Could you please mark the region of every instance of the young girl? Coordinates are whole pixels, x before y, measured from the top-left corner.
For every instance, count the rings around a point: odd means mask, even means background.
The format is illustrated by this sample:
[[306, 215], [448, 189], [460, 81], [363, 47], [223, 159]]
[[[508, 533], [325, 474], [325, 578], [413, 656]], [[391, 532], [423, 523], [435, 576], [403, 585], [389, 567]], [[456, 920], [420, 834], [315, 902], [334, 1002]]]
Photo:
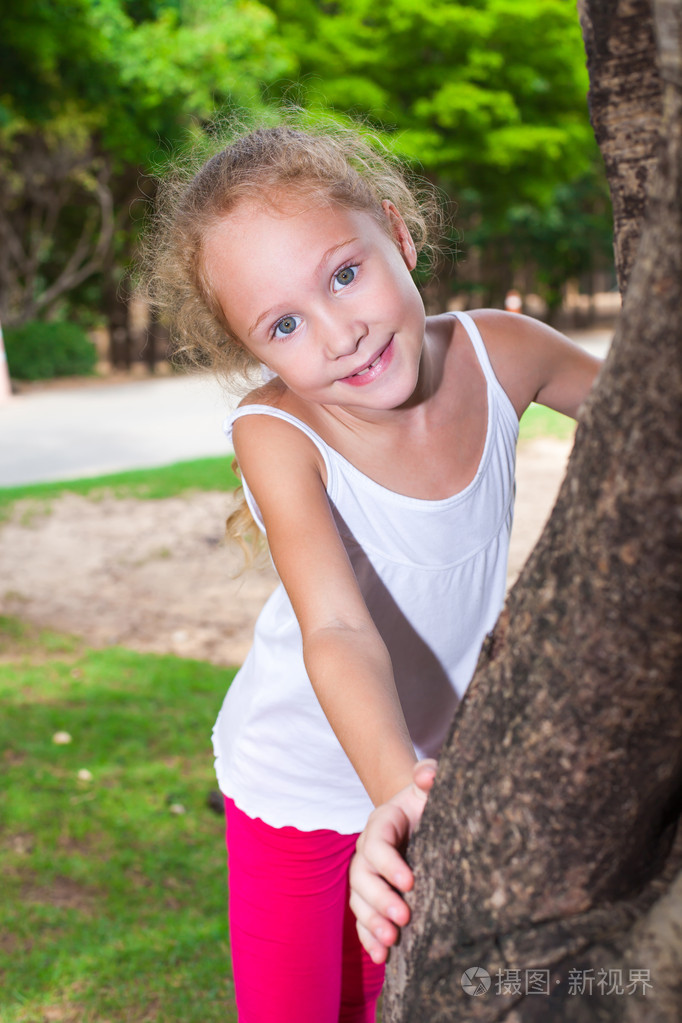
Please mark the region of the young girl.
[[[417, 823], [432, 773], [428, 764], [412, 778], [418, 759], [436, 756], [503, 600], [514, 487], [514, 457], [519, 417], [532, 400], [574, 416], [595, 377], [596, 361], [539, 321], [495, 311], [428, 317], [411, 275], [427, 236], [425, 218], [395, 164], [346, 130], [301, 131], [283, 126], [247, 134], [210, 159], [167, 207], [166, 225], [157, 243], [156, 300], [170, 310], [186, 348], [226, 370], [262, 363], [270, 381], [248, 394], [228, 423], [250, 512], [266, 536], [281, 583], [258, 617], [252, 651], [228, 692], [214, 730], [217, 775], [226, 800], [231, 939], [237, 1006], [241, 1023], [329, 1023], [373, 1020], [383, 977], [383, 960], [408, 909], [380, 875], [406, 890], [411, 878], [394, 847]], [[348, 904], [348, 865], [373, 807], [386, 805], [373, 820], [354, 868], [355, 904], [364, 951]]]

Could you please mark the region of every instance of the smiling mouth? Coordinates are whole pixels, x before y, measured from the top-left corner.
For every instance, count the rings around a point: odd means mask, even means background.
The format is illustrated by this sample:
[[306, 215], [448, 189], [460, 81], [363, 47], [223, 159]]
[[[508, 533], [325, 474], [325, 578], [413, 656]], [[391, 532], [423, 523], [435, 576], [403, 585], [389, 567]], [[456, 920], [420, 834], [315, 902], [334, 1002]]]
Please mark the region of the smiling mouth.
[[383, 354], [383, 350], [370, 365], [366, 367], [351, 376], [359, 377], [369, 372], [369, 370], [377, 366], [380, 361]]
[[353, 384], [368, 383], [381, 373], [390, 360], [392, 353], [392, 349], [393, 335], [389, 341], [380, 352], [376, 355], [372, 361], [356, 372], [345, 377], [343, 380]]

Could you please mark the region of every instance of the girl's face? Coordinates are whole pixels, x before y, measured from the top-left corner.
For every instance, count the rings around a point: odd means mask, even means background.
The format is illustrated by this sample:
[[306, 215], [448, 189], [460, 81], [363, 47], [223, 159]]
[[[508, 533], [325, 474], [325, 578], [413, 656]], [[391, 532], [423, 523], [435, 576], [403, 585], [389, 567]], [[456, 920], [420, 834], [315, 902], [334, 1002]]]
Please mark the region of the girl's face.
[[279, 208], [246, 201], [208, 232], [204, 247], [204, 266], [213, 290], [234, 333], [255, 358], [268, 366], [297, 396], [314, 403], [367, 410], [386, 410], [399, 407], [411, 397], [417, 386], [425, 326], [424, 306], [410, 274], [416, 263], [416, 250], [404, 222], [393, 205], [385, 201], [386, 230], [368, 213], [315, 200], [307, 207], [302, 199]]

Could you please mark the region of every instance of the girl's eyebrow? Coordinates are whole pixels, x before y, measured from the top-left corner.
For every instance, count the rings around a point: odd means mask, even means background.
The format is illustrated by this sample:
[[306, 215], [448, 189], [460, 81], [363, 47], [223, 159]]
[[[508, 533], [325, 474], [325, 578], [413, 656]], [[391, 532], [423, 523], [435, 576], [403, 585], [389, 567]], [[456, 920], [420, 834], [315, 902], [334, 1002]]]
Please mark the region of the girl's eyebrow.
[[357, 241], [357, 237], [352, 237], [346, 240], [345, 240], [338, 244], [331, 247], [324, 253], [317, 266], [315, 272], [318, 273], [325, 265], [332, 256], [339, 250]]
[[[357, 237], [351, 237], [329, 248], [322, 256], [314, 271], [316, 276], [335, 253], [341, 249], [357, 241]], [[255, 331], [263, 320], [273, 313], [273, 307], [270, 307], [261, 314], [248, 329], [248, 335], [251, 336]]]

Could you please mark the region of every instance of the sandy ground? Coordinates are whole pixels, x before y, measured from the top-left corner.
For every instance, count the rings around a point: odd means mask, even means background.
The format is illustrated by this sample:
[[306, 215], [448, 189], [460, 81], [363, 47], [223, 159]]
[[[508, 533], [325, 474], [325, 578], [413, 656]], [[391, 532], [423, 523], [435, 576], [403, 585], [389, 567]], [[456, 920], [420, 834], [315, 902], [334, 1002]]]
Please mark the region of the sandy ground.
[[[270, 564], [238, 574], [243, 559], [239, 550], [221, 543], [225, 518], [231, 508], [231, 495], [202, 493], [193, 496], [156, 501], [102, 499], [96, 502], [69, 494], [52, 503], [49, 510], [25, 501], [16, 507], [13, 517], [0, 526], [0, 613], [15, 615], [33, 623], [82, 636], [90, 646], [120, 644], [139, 651], [167, 652], [227, 665], [240, 663], [248, 650], [255, 616], [276, 583]], [[540, 438], [523, 443], [518, 451], [516, 516], [510, 555], [509, 578], [513, 582], [534, 544], [551, 509], [565, 469], [571, 442]]]

